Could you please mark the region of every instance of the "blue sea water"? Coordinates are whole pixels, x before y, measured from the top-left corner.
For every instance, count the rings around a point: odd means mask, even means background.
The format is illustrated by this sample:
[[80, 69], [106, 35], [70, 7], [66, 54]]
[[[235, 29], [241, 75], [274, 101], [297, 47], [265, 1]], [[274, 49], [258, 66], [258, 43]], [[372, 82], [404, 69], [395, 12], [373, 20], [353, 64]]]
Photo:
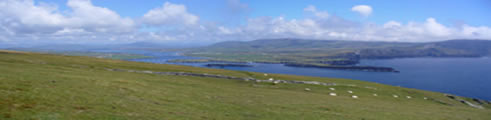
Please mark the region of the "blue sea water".
[[[491, 58], [404, 58], [400, 59], [370, 60], [362, 60], [360, 64], [364, 65], [393, 67], [401, 73], [381, 72], [349, 71], [343, 70], [338, 70], [315, 68], [309, 68], [289, 67], [279, 64], [265, 64], [253, 63], [254, 67], [224, 67], [223, 69], [248, 71], [297, 75], [322, 77], [343, 78], [367, 81], [397, 86], [447, 93], [463, 96], [488, 100], [491, 100]], [[166, 53], [151, 51], [145, 51], [129, 50], [115, 51], [113, 50], [109, 52], [120, 52], [138, 54], [152, 56], [155, 58], [138, 59], [128, 60], [131, 61], [146, 62], [166, 64], [173, 64], [165, 62], [168, 60], [177, 59], [198, 59], [195, 57], [182, 56], [176, 53]], [[181, 63], [181, 65], [187, 65], [201, 67], [205, 67], [203, 63]]]

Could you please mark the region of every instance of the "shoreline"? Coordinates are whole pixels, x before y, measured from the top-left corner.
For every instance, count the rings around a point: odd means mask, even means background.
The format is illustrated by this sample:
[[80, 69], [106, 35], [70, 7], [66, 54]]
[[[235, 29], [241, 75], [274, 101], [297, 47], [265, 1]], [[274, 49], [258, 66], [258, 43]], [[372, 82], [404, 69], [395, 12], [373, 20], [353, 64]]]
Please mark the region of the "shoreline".
[[319, 68], [325, 69], [344, 70], [358, 71], [375, 72], [392, 72], [397, 73], [401, 72], [395, 69], [396, 68], [377, 66], [362, 66], [354, 64], [359, 62], [353, 62], [352, 60], [342, 61], [344, 60], [336, 61], [330, 61], [328, 62], [332, 64], [320, 63], [308, 63], [288, 62], [284, 62], [280, 61], [276, 62], [254, 61], [245, 62], [245, 61], [222, 60], [204, 59], [177, 59], [175, 60], [169, 60], [165, 62], [172, 63], [205, 63], [207, 68], [208, 67], [255, 67], [248, 64], [251, 64], [249, 63], [270, 64], [281, 64], [288, 67], [298, 67]]

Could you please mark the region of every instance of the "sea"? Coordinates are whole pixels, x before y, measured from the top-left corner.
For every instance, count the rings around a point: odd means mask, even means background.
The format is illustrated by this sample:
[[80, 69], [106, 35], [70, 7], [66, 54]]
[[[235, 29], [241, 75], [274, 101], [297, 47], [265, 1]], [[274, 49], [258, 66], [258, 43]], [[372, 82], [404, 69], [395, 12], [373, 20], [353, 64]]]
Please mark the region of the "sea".
[[[221, 69], [247, 71], [258, 72], [297, 75], [336, 78], [342, 78], [367, 81], [396, 86], [439, 92], [480, 99], [491, 100], [491, 58], [485, 57], [479, 58], [411, 58], [389, 59], [364, 60], [360, 61], [360, 65], [380, 66], [396, 68], [401, 73], [385, 72], [351, 71], [347, 70], [339, 70], [316, 68], [289, 67], [281, 64], [272, 64], [250, 63], [254, 67], [217, 67]], [[138, 50], [99, 50], [94, 52], [128, 53], [152, 56], [152, 58], [136, 59], [127, 59], [129, 61], [145, 62], [163, 64], [175, 64], [199, 67], [206, 67], [204, 63], [168, 63], [167, 60], [180, 59], [201, 59], [197, 57], [182, 56], [177, 52], [167, 52]]]

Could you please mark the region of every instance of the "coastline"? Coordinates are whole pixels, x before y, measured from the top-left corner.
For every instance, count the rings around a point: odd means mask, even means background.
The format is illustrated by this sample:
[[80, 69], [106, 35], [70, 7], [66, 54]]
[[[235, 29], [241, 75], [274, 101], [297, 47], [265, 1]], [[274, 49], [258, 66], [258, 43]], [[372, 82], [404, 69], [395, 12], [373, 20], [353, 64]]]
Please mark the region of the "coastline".
[[358, 61], [346, 60], [331, 61], [325, 62], [308, 63], [277, 61], [278, 62], [256, 61], [246, 61], [228, 60], [224, 60], [204, 59], [178, 59], [174, 60], [169, 60], [166, 62], [173, 63], [206, 63], [206, 65], [204, 66], [211, 67], [254, 67], [247, 64], [253, 63], [270, 64], [281, 64], [285, 66], [292, 67], [301, 67], [320, 68], [325, 69], [346, 70], [357, 71], [378, 72], [392, 72], [397, 73], [401, 72], [395, 69], [396, 68], [377, 66], [361, 66], [356, 64], [360, 63]]

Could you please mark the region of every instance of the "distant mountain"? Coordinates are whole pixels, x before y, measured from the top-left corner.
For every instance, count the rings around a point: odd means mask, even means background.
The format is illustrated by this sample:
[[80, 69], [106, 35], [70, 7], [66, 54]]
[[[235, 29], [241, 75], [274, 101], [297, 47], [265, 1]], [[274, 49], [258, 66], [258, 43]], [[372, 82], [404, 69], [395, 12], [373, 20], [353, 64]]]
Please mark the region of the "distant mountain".
[[473, 53], [480, 55], [491, 55], [491, 40], [448, 40], [450, 41], [438, 42], [432, 43], [436, 46], [442, 47], [444, 48], [448, 48], [452, 49], [461, 50]]
[[407, 44], [414, 44], [408, 47], [394, 46], [383, 48], [360, 49], [359, 55], [363, 58], [389, 58], [412, 57], [476, 57], [487, 56], [491, 55], [491, 40], [449, 40], [447, 41], [436, 42], [424, 43], [404, 43]]
[[436, 42], [417, 43], [401, 42], [379, 42], [357, 41], [327, 40], [283, 39], [263, 39], [252, 41], [231, 41], [218, 43], [204, 47], [189, 49], [183, 53], [189, 56], [205, 57], [210, 60], [231, 61], [270, 63], [282, 63], [306, 66], [340, 65], [356, 65], [362, 59], [385, 59], [398, 58], [421, 57], [474, 57], [491, 56], [491, 40], [451, 40]]
[[246, 42], [239, 42], [233, 41], [217, 43], [208, 47], [215, 48], [231, 48], [262, 49], [325, 49], [348, 48], [356, 48], [360, 47], [367, 48], [374, 48], [383, 47], [388, 45], [395, 46], [402, 46], [413, 45], [408, 43], [388, 42], [374, 42], [352, 41], [329, 40], [314, 40], [292, 39], [261, 39], [263, 40], [258, 40]]
[[379, 42], [357, 41], [325, 40], [285, 39], [264, 39], [260, 40], [250, 41], [246, 42], [236, 41], [223, 42], [215, 44], [195, 50], [194, 53], [199, 52], [203, 54], [211, 53], [230, 54], [252, 54], [256, 53], [276, 55], [286, 55], [291, 56], [312, 58], [316, 59], [323, 58], [344, 58], [348, 56], [356, 56], [356, 57], [372, 59], [377, 58], [390, 58], [413, 57], [472, 57], [487, 56], [491, 55], [491, 40], [450, 40], [438, 42], [417, 43], [401, 42]]

